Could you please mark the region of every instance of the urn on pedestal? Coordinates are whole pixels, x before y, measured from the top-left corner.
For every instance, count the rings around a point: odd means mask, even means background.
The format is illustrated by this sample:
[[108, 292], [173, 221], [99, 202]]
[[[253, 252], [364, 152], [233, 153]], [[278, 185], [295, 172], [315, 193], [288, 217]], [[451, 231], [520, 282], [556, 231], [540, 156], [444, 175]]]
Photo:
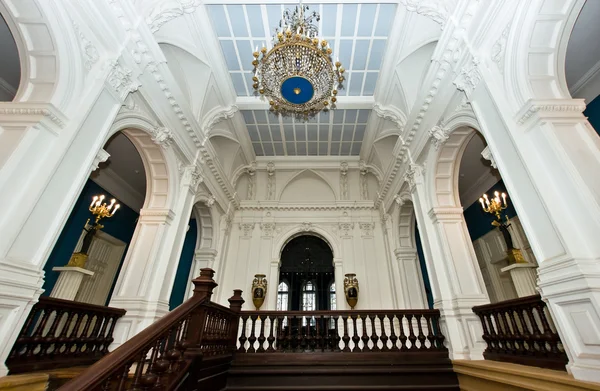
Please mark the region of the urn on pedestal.
[[344, 285], [344, 289], [346, 300], [349, 306], [353, 309], [356, 305], [358, 300], [359, 288], [359, 284], [355, 273], [349, 273], [345, 274]]
[[267, 282], [265, 274], [256, 274], [254, 279], [252, 283], [252, 296], [253, 304], [258, 311], [264, 302], [267, 290]]

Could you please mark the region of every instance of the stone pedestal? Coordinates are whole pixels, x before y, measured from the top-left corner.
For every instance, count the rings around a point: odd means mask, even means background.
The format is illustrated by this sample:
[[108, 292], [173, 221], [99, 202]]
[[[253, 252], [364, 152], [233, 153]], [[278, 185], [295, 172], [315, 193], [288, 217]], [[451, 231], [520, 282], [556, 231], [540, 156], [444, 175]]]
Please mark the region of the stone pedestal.
[[515, 287], [518, 296], [522, 297], [534, 295], [538, 293], [536, 287], [537, 271], [536, 273], [537, 265], [526, 263], [518, 263], [507, 266], [501, 269], [502, 272], [509, 272]]
[[64, 267], [54, 267], [52, 270], [60, 273], [59, 277], [50, 295], [52, 297], [67, 300], [74, 300], [78, 292], [84, 276], [92, 276], [94, 272], [78, 267], [62, 266]]

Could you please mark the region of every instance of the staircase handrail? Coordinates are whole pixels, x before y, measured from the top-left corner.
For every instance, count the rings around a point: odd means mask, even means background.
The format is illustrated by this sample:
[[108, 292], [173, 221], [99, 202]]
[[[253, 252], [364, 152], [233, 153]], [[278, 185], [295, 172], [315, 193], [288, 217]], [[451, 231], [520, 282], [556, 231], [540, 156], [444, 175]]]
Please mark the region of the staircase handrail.
[[[157, 321], [124, 343], [60, 388], [61, 391], [97, 390], [111, 390], [115, 384], [119, 390], [140, 387], [147, 387], [159, 389], [167, 389], [184, 375], [192, 360], [202, 355], [201, 344], [207, 316], [206, 311], [208, 307], [226, 311], [229, 316], [233, 315], [238, 316], [243, 301], [240, 290], [234, 290], [234, 296], [229, 300], [231, 305], [229, 309], [210, 302], [212, 291], [217, 285], [213, 279], [214, 273], [213, 269], [201, 269], [201, 275], [192, 281], [195, 287], [192, 297]], [[233, 330], [228, 337], [231, 342], [230, 351], [235, 350]], [[230, 320], [237, 333], [238, 318]], [[129, 372], [135, 363], [134, 373]]]

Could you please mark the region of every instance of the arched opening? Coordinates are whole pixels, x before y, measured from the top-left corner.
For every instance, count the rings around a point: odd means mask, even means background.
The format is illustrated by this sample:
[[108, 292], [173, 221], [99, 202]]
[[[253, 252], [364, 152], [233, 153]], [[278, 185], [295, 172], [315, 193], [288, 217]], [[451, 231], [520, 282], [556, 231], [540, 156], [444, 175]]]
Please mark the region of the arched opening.
[[9, 102], [13, 100], [17, 93], [21, 78], [21, 68], [18, 50], [14, 38], [4, 17], [0, 13], [0, 53], [3, 53], [0, 57], [0, 102]]
[[332, 309], [332, 299], [331, 288], [334, 287], [333, 291], [335, 296], [335, 282], [333, 260], [333, 253], [329, 244], [319, 237], [311, 235], [300, 235], [289, 241], [284, 247], [281, 253], [281, 261], [278, 291], [277, 310], [283, 310], [308, 311]]
[[[146, 197], [147, 177], [144, 163], [136, 145], [132, 141], [132, 134], [125, 131], [114, 134], [105, 144], [101, 153], [102, 157], [97, 169], [91, 173], [59, 237], [45, 266], [44, 295], [99, 305], [107, 305], [112, 295], [118, 275], [133, 237], [140, 214]], [[81, 251], [86, 234], [94, 226], [94, 216], [90, 211], [91, 197], [103, 195], [107, 204], [113, 199], [121, 207], [110, 217], [100, 220], [101, 227], [92, 235], [89, 249], [83, 249], [88, 258], [80, 267], [94, 274], [85, 274], [74, 297], [59, 297], [57, 281], [62, 271], [54, 269], [68, 265], [74, 254]]]

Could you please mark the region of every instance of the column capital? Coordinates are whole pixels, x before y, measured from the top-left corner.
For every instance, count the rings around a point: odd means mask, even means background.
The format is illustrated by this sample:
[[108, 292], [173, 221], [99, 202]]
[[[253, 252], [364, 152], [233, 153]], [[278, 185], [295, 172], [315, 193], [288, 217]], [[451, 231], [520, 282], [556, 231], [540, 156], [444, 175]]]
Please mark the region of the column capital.
[[417, 252], [416, 248], [396, 248], [394, 251], [395, 256], [398, 261], [402, 258], [415, 257], [417, 256]]
[[218, 253], [218, 251], [214, 249], [196, 249], [194, 253], [194, 257], [197, 258], [210, 258], [214, 259]]

